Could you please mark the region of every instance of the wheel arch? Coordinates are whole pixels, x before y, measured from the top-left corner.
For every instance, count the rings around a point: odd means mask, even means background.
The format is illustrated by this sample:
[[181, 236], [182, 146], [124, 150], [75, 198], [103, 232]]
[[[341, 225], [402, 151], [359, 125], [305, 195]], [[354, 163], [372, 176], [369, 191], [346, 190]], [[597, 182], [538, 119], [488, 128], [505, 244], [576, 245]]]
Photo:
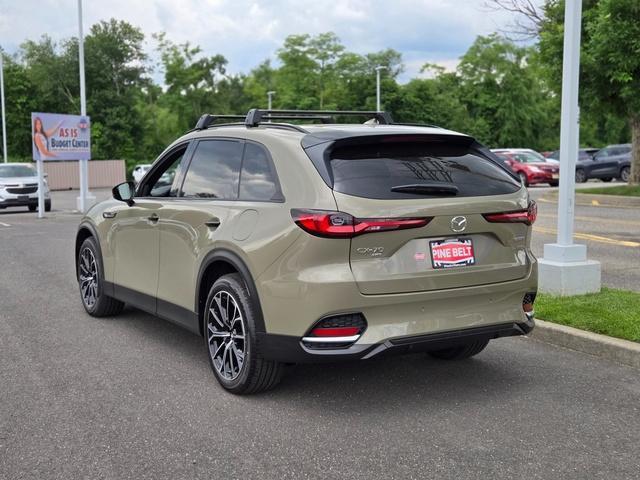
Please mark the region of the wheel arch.
[[251, 273], [245, 262], [235, 253], [226, 249], [215, 249], [206, 255], [201, 264], [198, 273], [195, 296], [194, 306], [194, 310], [197, 316], [200, 334], [204, 335], [204, 317], [203, 308], [208, 294], [209, 288], [217, 279], [226, 274], [233, 273], [239, 274], [247, 287], [250, 296], [254, 301], [254, 309], [257, 318], [255, 320], [257, 331], [262, 333], [266, 332], [260, 299]]
[[88, 222], [83, 222], [79, 225], [76, 237], [74, 253], [75, 251], [75, 258], [74, 262], [76, 266], [76, 277], [77, 275], [77, 260], [82, 243], [89, 237], [95, 237], [96, 243], [100, 257], [100, 261], [102, 261], [102, 254], [99, 239], [96, 228], [92, 224]]

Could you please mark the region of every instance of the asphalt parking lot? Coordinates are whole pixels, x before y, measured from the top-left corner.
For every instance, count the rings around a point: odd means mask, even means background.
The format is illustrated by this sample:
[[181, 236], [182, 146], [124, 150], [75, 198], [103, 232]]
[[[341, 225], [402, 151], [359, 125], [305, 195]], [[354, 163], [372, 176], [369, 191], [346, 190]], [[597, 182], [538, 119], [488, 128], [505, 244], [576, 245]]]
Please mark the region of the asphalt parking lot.
[[[209, 478], [428, 478], [625, 479], [640, 478], [640, 371], [524, 338], [500, 339], [471, 361], [447, 363], [416, 355], [337, 365], [293, 367], [276, 391], [249, 397], [236, 397], [221, 390], [210, 372], [201, 338], [132, 308], [115, 318], [93, 319], [83, 312], [74, 277], [73, 240], [79, 217], [72, 213], [75, 192], [54, 193], [54, 212], [41, 220], [25, 212], [0, 212], [0, 454], [0, 478], [102, 478], [106, 479]], [[637, 269], [640, 250], [616, 250], [623, 247], [587, 240], [592, 257], [630, 255], [603, 265], [605, 283], [618, 282], [638, 288]], [[577, 216], [628, 219], [610, 212], [578, 209]], [[553, 207], [541, 207], [541, 225], [552, 228]], [[595, 220], [577, 224], [576, 231], [599, 228]], [[634, 211], [629, 228], [640, 230], [639, 214]], [[536, 235], [536, 248], [553, 238]], [[606, 236], [618, 236], [605, 226]]]

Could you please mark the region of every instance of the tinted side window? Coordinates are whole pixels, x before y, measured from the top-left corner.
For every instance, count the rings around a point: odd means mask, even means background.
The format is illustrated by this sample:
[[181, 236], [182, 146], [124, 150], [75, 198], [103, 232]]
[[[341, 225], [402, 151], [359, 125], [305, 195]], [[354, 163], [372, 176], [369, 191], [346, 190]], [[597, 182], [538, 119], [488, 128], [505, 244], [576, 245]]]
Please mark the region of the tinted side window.
[[403, 143], [393, 143], [351, 146], [339, 148], [332, 152], [330, 163], [334, 178], [334, 189], [339, 192], [360, 197], [380, 199], [392, 199], [425, 198], [438, 196], [428, 194], [393, 191], [393, 187], [412, 186], [423, 184], [447, 184], [456, 186], [458, 190], [457, 196], [461, 197], [506, 194], [515, 192], [521, 188], [519, 182], [493, 161], [483, 157], [467, 147], [442, 143]]
[[282, 195], [277, 180], [276, 174], [268, 154], [264, 148], [258, 145], [246, 142], [240, 180], [240, 199], [245, 200], [268, 201], [277, 201], [282, 200]]
[[197, 145], [183, 183], [181, 196], [187, 197], [221, 199], [236, 199], [238, 192], [239, 175], [242, 156], [243, 144], [237, 141], [217, 140], [202, 140]]
[[[135, 197], [173, 197], [177, 196], [177, 189], [180, 179], [180, 172], [183, 167], [182, 159], [187, 149], [187, 145], [183, 145], [162, 158], [153, 172], [147, 173], [138, 187]], [[140, 167], [143, 173], [148, 172], [151, 167]]]

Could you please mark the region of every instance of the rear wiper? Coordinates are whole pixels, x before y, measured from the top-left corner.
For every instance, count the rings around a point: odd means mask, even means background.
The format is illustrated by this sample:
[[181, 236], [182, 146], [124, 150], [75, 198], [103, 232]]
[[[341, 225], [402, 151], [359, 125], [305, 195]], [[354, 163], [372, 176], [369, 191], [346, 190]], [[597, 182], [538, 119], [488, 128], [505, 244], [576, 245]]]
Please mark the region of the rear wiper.
[[459, 191], [458, 187], [451, 184], [429, 183], [423, 183], [419, 184], [412, 184], [393, 186], [390, 191], [395, 192], [412, 193], [421, 194], [429, 194], [452, 195], [457, 195]]

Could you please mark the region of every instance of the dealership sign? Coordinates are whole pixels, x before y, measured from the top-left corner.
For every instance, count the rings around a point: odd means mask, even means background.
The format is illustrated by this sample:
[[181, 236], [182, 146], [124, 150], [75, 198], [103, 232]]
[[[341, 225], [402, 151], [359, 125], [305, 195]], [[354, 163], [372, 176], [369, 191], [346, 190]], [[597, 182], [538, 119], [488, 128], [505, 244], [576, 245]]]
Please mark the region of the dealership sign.
[[57, 160], [87, 160], [91, 158], [90, 145], [90, 120], [88, 116], [69, 115], [45, 113], [31, 113], [33, 159], [46, 161]]

